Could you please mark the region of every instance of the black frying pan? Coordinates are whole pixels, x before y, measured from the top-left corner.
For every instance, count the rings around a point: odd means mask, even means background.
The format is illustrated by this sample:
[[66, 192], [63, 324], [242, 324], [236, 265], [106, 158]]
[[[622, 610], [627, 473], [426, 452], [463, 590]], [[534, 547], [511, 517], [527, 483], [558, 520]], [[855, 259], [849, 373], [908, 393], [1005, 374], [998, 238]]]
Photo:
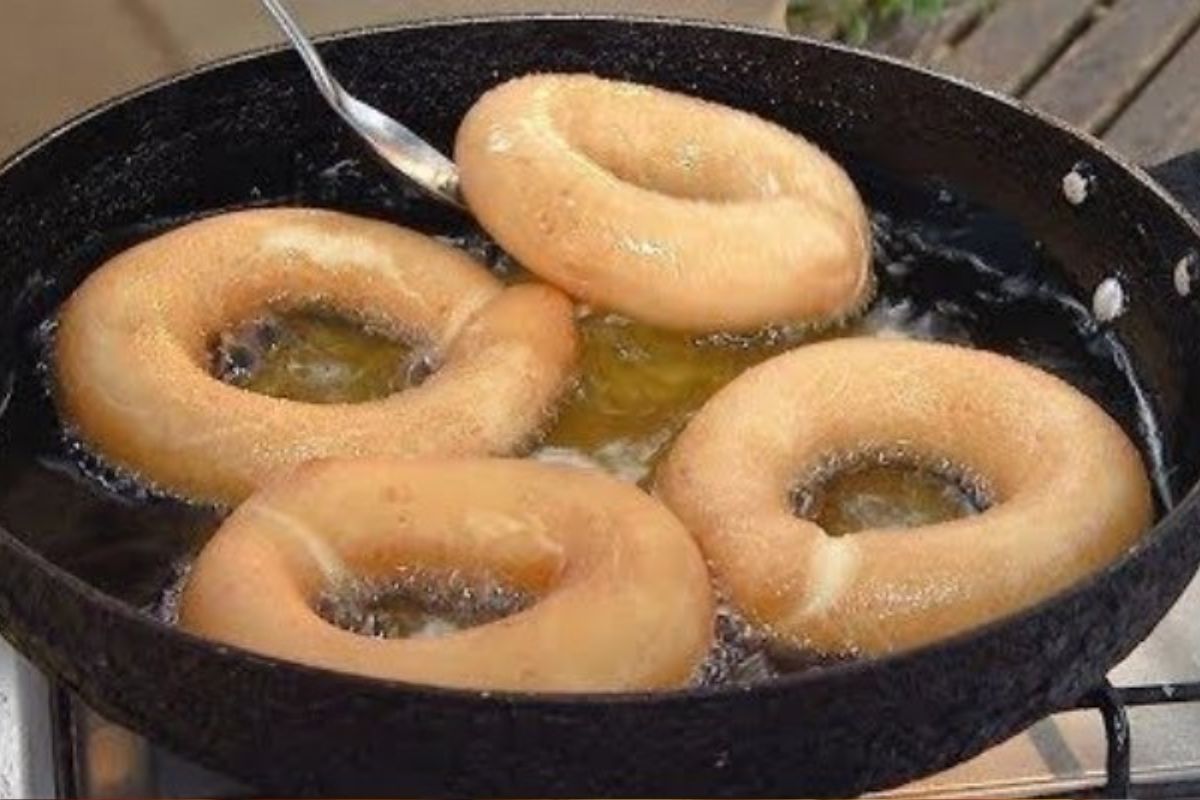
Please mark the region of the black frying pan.
[[[135, 609], [168, 583], [168, 568], [142, 545], [122, 550], [125, 534], [148, 519], [186, 518], [165, 501], [132, 510], [120, 486], [81, 497], [46, 461], [28, 458], [30, 441], [53, 442], [58, 427], [35, 370], [34, 328], [103, 257], [150, 232], [146, 225], [237, 205], [297, 200], [369, 213], [435, 232], [461, 229], [464, 220], [405, 189], [370, 163], [309, 86], [293, 53], [269, 52], [171, 81], [82, 118], [26, 150], [0, 171], [0, 304], [12, 329], [0, 355], [12, 397], [0, 436], [0, 625], [18, 648], [108, 716], [268, 792], [460, 796], [777, 796], [846, 795], [906, 781], [969, 757], [1089, 690], [1147, 634], [1184, 588], [1200, 559], [1200, 496], [1189, 494], [1200, 460], [1200, 322], [1194, 301], [1177, 294], [1172, 269], [1183, 256], [1200, 251], [1200, 230], [1166, 192], [1096, 144], [1001, 98], [891, 61], [772, 34], [662, 22], [564, 18], [496, 20], [403, 27], [329, 41], [324, 50], [351, 90], [392, 113], [447, 151], [459, 118], [480, 93], [502, 79], [534, 70], [587, 70], [695, 93], [756, 112], [810, 136], [846, 161], [916, 187], [937, 179], [1016, 221], [1003, 240], [1031, 237], [1061, 266], [1063, 279], [1084, 304], [1101, 279], [1119, 270], [1132, 305], [1114, 326], [1159, 417], [1166, 490], [1181, 499], [1137, 548], [1108, 570], [1025, 613], [937, 645], [888, 659], [809, 670], [752, 690], [726, 688], [616, 697], [491, 696], [380, 682], [291, 665], [192, 638]], [[1063, 201], [1059, 181], [1080, 161], [1089, 165], [1097, 192], [1080, 208]], [[126, 569], [97, 568], [78, 548], [85, 537], [108, 537]], [[1129, 396], [1118, 394], [1104, 401], [1137, 434]], [[877, 208], [895, 200], [866, 181], [866, 195]]]

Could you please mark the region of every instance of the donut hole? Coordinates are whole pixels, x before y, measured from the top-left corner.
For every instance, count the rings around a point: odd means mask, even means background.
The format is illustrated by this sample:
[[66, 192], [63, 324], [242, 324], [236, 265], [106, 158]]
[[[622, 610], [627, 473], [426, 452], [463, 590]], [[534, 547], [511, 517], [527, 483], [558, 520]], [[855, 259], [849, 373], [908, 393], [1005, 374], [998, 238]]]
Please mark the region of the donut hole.
[[953, 520], [980, 513], [990, 505], [989, 494], [982, 480], [964, 468], [947, 461], [918, 458], [907, 454], [875, 451], [846, 457], [829, 458], [803, 480], [793, 492], [792, 503], [795, 515], [819, 524], [829, 535], [840, 536], [873, 529], [909, 529]]
[[429, 349], [382, 328], [322, 306], [310, 305], [289, 309], [271, 310], [218, 335], [212, 345], [212, 372], [220, 379], [235, 386], [264, 395], [310, 403], [354, 403], [380, 399], [423, 383], [436, 370]]
[[328, 588], [316, 599], [315, 610], [327, 622], [345, 630], [365, 636], [388, 639], [437, 637], [485, 624], [516, 614], [532, 605], [535, 599], [527, 592], [517, 590], [492, 579], [471, 579], [456, 573], [442, 573], [420, 570], [408, 570], [388, 580], [356, 580]]

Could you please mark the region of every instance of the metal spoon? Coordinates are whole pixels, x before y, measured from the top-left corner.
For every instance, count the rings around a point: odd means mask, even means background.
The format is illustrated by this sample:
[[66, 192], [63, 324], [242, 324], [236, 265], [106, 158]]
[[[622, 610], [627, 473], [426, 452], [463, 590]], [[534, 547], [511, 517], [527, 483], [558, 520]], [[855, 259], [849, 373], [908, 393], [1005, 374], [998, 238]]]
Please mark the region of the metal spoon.
[[459, 189], [459, 176], [455, 164], [400, 123], [350, 94], [333, 78], [314, 46], [279, 0], [260, 0], [298, 52], [322, 95], [333, 108], [388, 164], [411, 180], [434, 198], [461, 209], [465, 208]]

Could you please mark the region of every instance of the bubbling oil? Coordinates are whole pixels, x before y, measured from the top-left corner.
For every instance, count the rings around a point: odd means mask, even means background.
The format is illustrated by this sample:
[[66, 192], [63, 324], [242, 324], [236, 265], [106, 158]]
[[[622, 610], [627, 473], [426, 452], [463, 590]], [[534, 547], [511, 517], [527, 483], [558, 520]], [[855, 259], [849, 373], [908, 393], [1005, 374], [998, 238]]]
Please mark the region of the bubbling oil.
[[317, 305], [269, 312], [221, 334], [214, 348], [213, 372], [225, 382], [265, 395], [312, 403], [354, 403], [380, 399], [422, 382], [433, 370], [426, 349], [382, 329]]
[[[513, 588], [487, 575], [466, 575], [457, 571], [401, 567], [386, 579], [347, 579], [325, 587], [313, 601], [314, 611], [327, 622], [350, 632], [376, 638], [426, 638], [444, 635], [511, 616], [533, 605], [536, 599], [533, 595]], [[182, 600], [193, 562], [190, 558], [176, 561], [172, 579], [157, 601], [149, 605], [148, 612], [169, 624], [178, 625]]]
[[852, 468], [833, 475], [815, 490], [804, 494], [805, 500], [797, 510], [799, 515], [817, 522], [828, 535], [840, 536], [870, 529], [904, 529], [945, 522], [979, 512], [978, 508], [956, 482], [922, 468], [899, 465], [881, 465]]
[[455, 572], [433, 572], [417, 569], [404, 569], [385, 582], [353, 580], [326, 589], [316, 601], [316, 611], [325, 620], [348, 631], [377, 638], [425, 638], [441, 636], [484, 624], [516, 614], [534, 603], [533, 597], [487, 577], [465, 576]]
[[591, 313], [580, 319], [581, 351], [579, 375], [534, 458], [595, 463], [623, 480], [645, 484], [654, 467], [688, 420], [715, 392], [745, 370], [805, 340], [809, 335], [801, 328], [772, 328], [750, 336], [697, 336], [658, 329], [612, 313]]
[[[579, 374], [533, 457], [596, 465], [627, 481], [647, 485], [654, 468], [691, 416], [717, 391], [751, 366], [802, 344], [838, 335], [897, 335], [894, 318], [905, 311], [884, 302], [865, 317], [844, 326], [824, 329], [778, 326], [747, 335], [697, 335], [663, 330], [608, 312], [582, 314], [579, 324], [582, 345]], [[428, 360], [416, 348], [379, 330], [326, 309], [309, 307], [263, 315], [222, 336], [216, 354], [216, 373], [228, 382], [259, 393], [306, 402], [361, 402], [385, 397], [419, 383], [429, 373]], [[821, 491], [805, 493], [807, 506], [800, 511], [836, 535], [871, 527], [912, 527], [955, 518], [976, 510], [956, 482], [928, 469], [884, 460], [870, 465], [845, 463], [842, 471], [826, 466], [820, 479]], [[528, 280], [526, 273], [509, 268], [508, 280]]]
[[[534, 457], [591, 462], [627, 481], [647, 484], [655, 465], [693, 414], [718, 390], [750, 367], [801, 344], [840, 334], [870, 335], [887, 327], [897, 310], [882, 304], [872, 315], [840, 329], [819, 330], [778, 326], [749, 335], [694, 335], [663, 330], [608, 312], [582, 314], [579, 324], [582, 345], [579, 375]], [[321, 309], [299, 309], [257, 318], [223, 337], [217, 359], [223, 378], [252, 391], [308, 402], [357, 402], [384, 397], [412, 384], [412, 348], [362, 324]], [[865, 529], [915, 527], [975, 513], [979, 507], [950, 475], [898, 458], [858, 458], [829, 461], [807, 478], [797, 496], [797, 513], [816, 521], [833, 536]], [[410, 575], [387, 584], [352, 584], [330, 588], [317, 602], [317, 612], [334, 625], [366, 635], [389, 638], [436, 636], [495, 619], [519, 607], [516, 597], [493, 586]], [[725, 609], [718, 624], [721, 646], [697, 680], [748, 680], [777, 670], [764, 643], [770, 639], [753, 630], [731, 609]], [[509, 269], [508, 280], [528, 280], [524, 272]]]
[[[848, 335], [898, 336], [946, 341], [1002, 352], [1056, 373], [1104, 405], [1141, 444], [1164, 507], [1169, 507], [1171, 482], [1183, 486], [1187, 476], [1171, 476], [1155, 417], [1122, 342], [1096, 326], [1057, 262], [1014, 221], [972, 203], [936, 181], [906, 184], [864, 169], [854, 175], [873, 213], [878, 296], [863, 317], [848, 325], [823, 331], [778, 328], [747, 337], [698, 337], [662, 332], [595, 309], [580, 318], [584, 370], [534, 456], [596, 463], [628, 480], [645, 482], [673, 437], [707, 398], [740, 372], [780, 352], [822, 338]], [[109, 234], [88, 244], [51, 276], [35, 273], [23, 291], [17, 328], [28, 335], [0, 372], [0, 525], [60, 566], [116, 598], [172, 620], [188, 564], [221, 520], [221, 510], [184, 503], [126, 480], [96, 481], [97, 469], [58, 416], [45, 378], [52, 375], [50, 338], [34, 331], [65, 298], [76, 277], [125, 247], [188, 220], [166, 219]], [[250, 390], [316, 402], [359, 402], [409, 388], [432, 369], [418, 342], [406, 342], [354, 319], [294, 321], [277, 309], [235, 335], [263, 350], [229, 363], [226, 377]], [[396, 198], [394, 182], [375, 184], [356, 170], [326, 170], [284, 201], [331, 205], [424, 226], [471, 253], [506, 283], [531, 279], [477, 229], [463, 228], [461, 220], [430, 216]], [[324, 614], [368, 635], [413, 635], [471, 623], [471, 612], [430, 601], [438, 586], [415, 587], [403, 582], [399, 589], [387, 584], [340, 587], [316, 603]], [[756, 682], [822, 662], [810, 654], [787, 651], [727, 605], [718, 613], [718, 644], [695, 679], [706, 685]], [[910, 510], [927, 506], [934, 519], [969, 510], [931, 476], [892, 476], [901, 486], [879, 487], [893, 478], [851, 469], [820, 484], [822, 509], [836, 496], [888, 495], [903, 502], [869, 504]], [[853, 512], [843, 527], [880, 527], [880, 517]], [[296, 355], [314, 341], [320, 342], [314, 362]], [[844, 525], [818, 511], [817, 520], [832, 529]], [[324, 387], [311, 391], [314, 375]], [[360, 375], [361, 363], [376, 365]], [[399, 621], [387, 617], [397, 607]]]
[[798, 516], [816, 522], [828, 535], [841, 536], [865, 530], [901, 530], [940, 523], [980, 513], [991, 504], [991, 492], [984, 478], [947, 459], [941, 459], [899, 448], [870, 448], [854, 453], [831, 454], [798, 481], [792, 496], [793, 509]]

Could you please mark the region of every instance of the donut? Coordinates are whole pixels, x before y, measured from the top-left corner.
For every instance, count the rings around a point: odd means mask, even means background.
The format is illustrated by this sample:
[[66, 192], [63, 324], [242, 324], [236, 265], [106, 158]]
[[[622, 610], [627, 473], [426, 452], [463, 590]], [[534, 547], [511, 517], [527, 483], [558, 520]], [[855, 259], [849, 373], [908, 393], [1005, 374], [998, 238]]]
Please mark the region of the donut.
[[[193, 500], [234, 505], [273, 472], [313, 458], [364, 455], [480, 455], [509, 453], [538, 431], [572, 374], [577, 344], [571, 303], [562, 293], [541, 284], [506, 289], [467, 255], [398, 226], [323, 210], [262, 209], [223, 214], [177, 228], [121, 253], [94, 272], [70, 297], [59, 314], [54, 358], [59, 406], [74, 434], [112, 463], [132, 472], [147, 483]], [[429, 347], [438, 368], [423, 384], [377, 400], [351, 404], [310, 404], [253, 393], [218, 380], [211, 372], [213, 342], [221, 333], [267, 309], [317, 303]]]
[[[231, 515], [200, 553], [181, 595], [180, 625], [188, 631], [253, 651], [314, 666], [390, 680], [449, 687], [520, 691], [604, 692], [676, 687], [689, 681], [711, 646], [715, 607], [707, 570], [692, 538], [675, 517], [650, 496], [611, 477], [589, 470], [507, 459], [417, 460], [362, 458], [311, 462], [256, 492]], [[314, 609], [320, 593], [358, 581], [386, 582], [402, 568], [492, 580], [535, 596], [535, 603], [510, 617], [439, 636], [385, 640], [353, 633], [325, 621]]]
[[460, 125], [454, 145], [463, 195], [482, 226], [515, 258], [537, 275], [587, 303], [668, 329], [696, 331], [747, 331], [775, 323], [834, 321], [853, 313], [868, 301], [872, 290], [870, 229], [862, 201], [847, 174], [816, 146], [780, 127], [749, 114], [692, 97], [640, 85], [575, 74], [526, 76], [487, 91], [471, 108]]
[[[1149, 484], [1138, 452], [1115, 421], [1083, 394], [1052, 375], [997, 354], [930, 342], [845, 339], [808, 346], [774, 358], [742, 374], [716, 394], [687, 425], [656, 476], [655, 492], [698, 539], [716, 577], [736, 605], [781, 640], [822, 655], [875, 657], [939, 640], [1031, 606], [1103, 568], [1128, 549], [1150, 525], [1153, 508]], [[897, 451], [915, 465], [951, 464], [983, 485], [990, 504], [982, 513], [907, 530], [871, 529], [836, 537], [793, 513], [789, 495], [831, 457]]]

